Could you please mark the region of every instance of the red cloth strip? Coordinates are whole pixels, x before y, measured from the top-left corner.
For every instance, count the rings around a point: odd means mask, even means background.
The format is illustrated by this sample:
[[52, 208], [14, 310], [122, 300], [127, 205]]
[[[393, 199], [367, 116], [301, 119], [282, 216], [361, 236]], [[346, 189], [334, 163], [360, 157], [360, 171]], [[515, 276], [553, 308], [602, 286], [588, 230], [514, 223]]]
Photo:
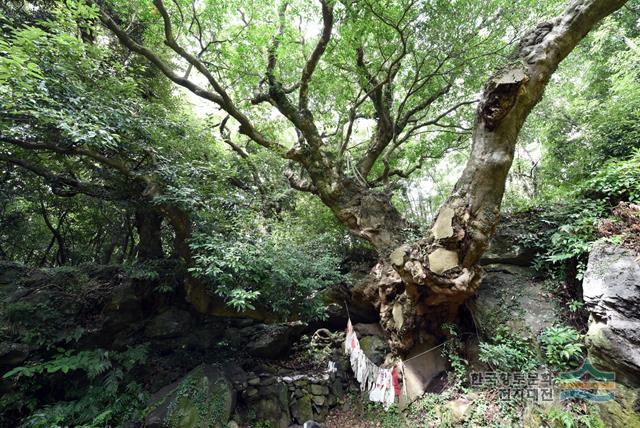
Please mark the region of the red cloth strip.
[[400, 390], [398, 378], [398, 373], [396, 367], [394, 367], [391, 372], [395, 396], [400, 396]]

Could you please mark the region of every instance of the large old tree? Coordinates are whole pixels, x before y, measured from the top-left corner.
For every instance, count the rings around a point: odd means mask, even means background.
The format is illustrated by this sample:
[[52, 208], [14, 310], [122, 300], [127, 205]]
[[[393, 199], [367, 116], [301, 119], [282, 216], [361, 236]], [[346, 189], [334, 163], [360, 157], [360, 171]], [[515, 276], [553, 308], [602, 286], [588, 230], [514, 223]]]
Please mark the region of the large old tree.
[[[533, 3], [399, 0], [395, 2], [322, 0], [318, 3], [285, 1], [276, 6], [254, 2], [219, 3], [153, 0], [154, 8], [111, 1], [97, 2], [101, 21], [128, 49], [146, 58], [172, 81], [215, 105], [220, 136], [238, 153], [245, 153], [245, 145], [256, 144], [290, 161], [288, 177], [292, 187], [318, 196], [353, 234], [370, 242], [377, 250], [381, 260], [365, 283], [359, 285], [359, 295], [376, 306], [396, 352], [410, 349], [423, 332], [436, 333], [441, 322], [454, 319], [462, 302], [476, 291], [483, 276], [479, 260], [499, 220], [500, 206], [519, 131], [533, 107], [537, 104], [558, 65], [599, 21], [622, 6], [625, 0], [576, 0], [558, 15], [527, 32], [518, 31]], [[424, 237], [409, 243], [414, 228], [390, 202], [396, 182], [470, 139], [472, 144], [468, 163], [448, 200], [442, 206]], [[189, 292], [191, 302], [203, 308], [204, 294], [193, 285]], [[143, 16], [148, 24], [143, 30], [127, 21]], [[470, 109], [475, 107], [475, 119], [468, 119]]]

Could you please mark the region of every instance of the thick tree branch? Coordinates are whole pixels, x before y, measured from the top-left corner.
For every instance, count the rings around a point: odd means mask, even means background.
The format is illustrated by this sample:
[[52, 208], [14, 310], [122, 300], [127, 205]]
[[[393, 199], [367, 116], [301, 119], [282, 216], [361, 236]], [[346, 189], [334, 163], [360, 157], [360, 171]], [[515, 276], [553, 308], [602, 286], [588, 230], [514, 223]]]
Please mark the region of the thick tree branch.
[[357, 68], [364, 78], [361, 82], [361, 86], [366, 92], [364, 99], [369, 98], [372, 102], [379, 117], [388, 116], [388, 112], [385, 110], [383, 102], [383, 94], [382, 87], [384, 83], [379, 81], [369, 70], [364, 59], [364, 47], [360, 47], [356, 49], [356, 64]]
[[128, 177], [132, 177], [136, 175], [123, 161], [116, 159], [107, 157], [97, 152], [81, 147], [62, 147], [49, 143], [39, 143], [26, 141], [0, 135], [0, 142], [8, 143], [28, 150], [45, 151], [49, 151], [64, 155], [76, 155], [88, 157], [104, 165], [114, 169]]
[[551, 76], [560, 63], [598, 22], [624, 5], [625, 0], [576, 0], [560, 16], [541, 24], [525, 35], [510, 62], [500, 69], [486, 84], [476, 114], [470, 158], [451, 195], [440, 209], [432, 226], [424, 237], [416, 242], [400, 246], [390, 253], [385, 263], [377, 266], [375, 283], [379, 295], [381, 323], [391, 338], [391, 347], [397, 352], [406, 352], [416, 344], [425, 328], [437, 334], [438, 325], [456, 320], [460, 307], [480, 286], [483, 272], [478, 263], [497, 225], [508, 172], [511, 166], [518, 134], [531, 110], [540, 100]]
[[279, 21], [279, 25], [277, 33], [273, 36], [272, 44], [268, 51], [267, 68], [266, 76], [269, 83], [271, 85], [275, 83], [275, 79], [274, 72], [276, 66], [277, 60], [277, 51], [280, 43], [280, 39], [284, 36], [285, 18], [286, 10], [289, 4], [289, 1], [283, 1], [279, 9], [278, 13]]
[[364, 88], [373, 103], [377, 114], [376, 133], [369, 146], [359, 161], [357, 167], [359, 175], [366, 179], [375, 162], [384, 150], [393, 139], [395, 134], [395, 129], [388, 104], [385, 100], [384, 89], [384, 81], [380, 82], [369, 71], [364, 60], [364, 50], [358, 47], [356, 61], [359, 69], [366, 78], [366, 82]]
[[317, 189], [313, 183], [309, 180], [300, 178], [292, 169], [286, 169], [285, 172], [285, 176], [288, 180], [289, 183], [292, 188], [304, 192], [314, 194], [318, 193]]
[[226, 116], [222, 121], [219, 126], [221, 137], [225, 143], [231, 147], [231, 149], [241, 157], [248, 167], [254, 182], [258, 190], [263, 196], [267, 196], [268, 193], [266, 188], [264, 187], [264, 183], [256, 166], [251, 160], [247, 151], [242, 147], [233, 142], [231, 136], [226, 128], [226, 124], [230, 116]]
[[[477, 110], [470, 158], [451, 195], [441, 208], [431, 228], [425, 237], [414, 244], [397, 248], [390, 256], [390, 263], [403, 281], [410, 305], [447, 305], [449, 313], [457, 313], [457, 307], [477, 289], [482, 278], [482, 269], [477, 265], [499, 220], [500, 207], [504, 192], [506, 178], [513, 159], [517, 136], [531, 110], [540, 100], [551, 76], [560, 63], [598, 22], [624, 5], [625, 0], [576, 0], [558, 17], [540, 24], [523, 38], [512, 60], [488, 81]], [[414, 340], [404, 335], [391, 321], [385, 325], [395, 336], [395, 346], [405, 350]]]

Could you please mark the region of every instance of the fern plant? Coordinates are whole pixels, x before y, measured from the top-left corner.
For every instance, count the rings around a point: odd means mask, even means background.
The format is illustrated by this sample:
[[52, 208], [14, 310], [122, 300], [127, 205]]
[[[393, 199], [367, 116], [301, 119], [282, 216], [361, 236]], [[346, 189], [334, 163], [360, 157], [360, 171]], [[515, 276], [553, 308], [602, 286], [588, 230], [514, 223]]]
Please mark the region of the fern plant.
[[[77, 426], [95, 428], [115, 425], [129, 419], [139, 419], [147, 398], [147, 394], [139, 383], [135, 382], [129, 371], [147, 359], [148, 348], [142, 345], [130, 348], [122, 353], [100, 349], [80, 352], [60, 349], [52, 359], [15, 368], [2, 376], [14, 382], [16, 391], [10, 399], [0, 401], [0, 413], [28, 414], [20, 423], [19, 427], [56, 427]], [[64, 383], [67, 400], [61, 400], [51, 405], [39, 405], [37, 397], [37, 389], [49, 383], [56, 384]], [[78, 377], [76, 373], [84, 373], [87, 378]], [[23, 408], [16, 408], [17, 404]]]
[[536, 368], [537, 362], [534, 351], [530, 343], [524, 338], [518, 336], [506, 327], [502, 326], [496, 329], [495, 333], [490, 342], [484, 342], [480, 343], [480, 351], [479, 358], [483, 363], [487, 364], [496, 370], [508, 372], [519, 371], [527, 372]]

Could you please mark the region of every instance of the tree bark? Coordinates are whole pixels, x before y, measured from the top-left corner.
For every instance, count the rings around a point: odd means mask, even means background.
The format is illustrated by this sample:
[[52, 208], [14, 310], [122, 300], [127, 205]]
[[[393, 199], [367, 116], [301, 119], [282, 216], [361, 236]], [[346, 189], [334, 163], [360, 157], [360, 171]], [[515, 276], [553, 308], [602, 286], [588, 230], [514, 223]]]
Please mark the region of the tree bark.
[[[57, 261], [59, 267], [67, 263], [67, 253], [64, 238], [60, 232], [62, 225], [67, 214], [67, 211], [63, 211], [59, 217], [57, 226], [54, 227], [49, 218], [48, 212], [43, 201], [41, 199], [40, 204], [42, 217], [43, 217], [45, 224], [52, 234], [52, 244], [54, 241], [58, 244], [58, 249], [54, 260], [52, 263], [53, 265]], [[43, 258], [43, 264], [52, 246], [51, 243], [47, 249]]]
[[391, 195], [386, 193], [376, 191], [359, 182], [354, 178], [344, 177], [325, 187], [332, 189], [329, 193], [320, 186], [319, 196], [339, 220], [354, 234], [370, 242], [376, 249], [381, 257], [386, 257], [395, 248], [403, 243], [411, 230], [416, 228], [409, 223], [391, 203]]
[[148, 207], [140, 207], [135, 210], [135, 222], [139, 237], [137, 257], [141, 261], [153, 259], [160, 259], [164, 257], [162, 248], [161, 229], [163, 218], [155, 209]]
[[110, 264], [114, 253], [117, 247], [121, 242], [124, 234], [126, 238], [126, 224], [124, 220], [120, 227], [118, 228], [117, 233], [111, 236], [106, 248], [104, 248], [102, 252], [102, 256], [100, 259], [102, 264]]

